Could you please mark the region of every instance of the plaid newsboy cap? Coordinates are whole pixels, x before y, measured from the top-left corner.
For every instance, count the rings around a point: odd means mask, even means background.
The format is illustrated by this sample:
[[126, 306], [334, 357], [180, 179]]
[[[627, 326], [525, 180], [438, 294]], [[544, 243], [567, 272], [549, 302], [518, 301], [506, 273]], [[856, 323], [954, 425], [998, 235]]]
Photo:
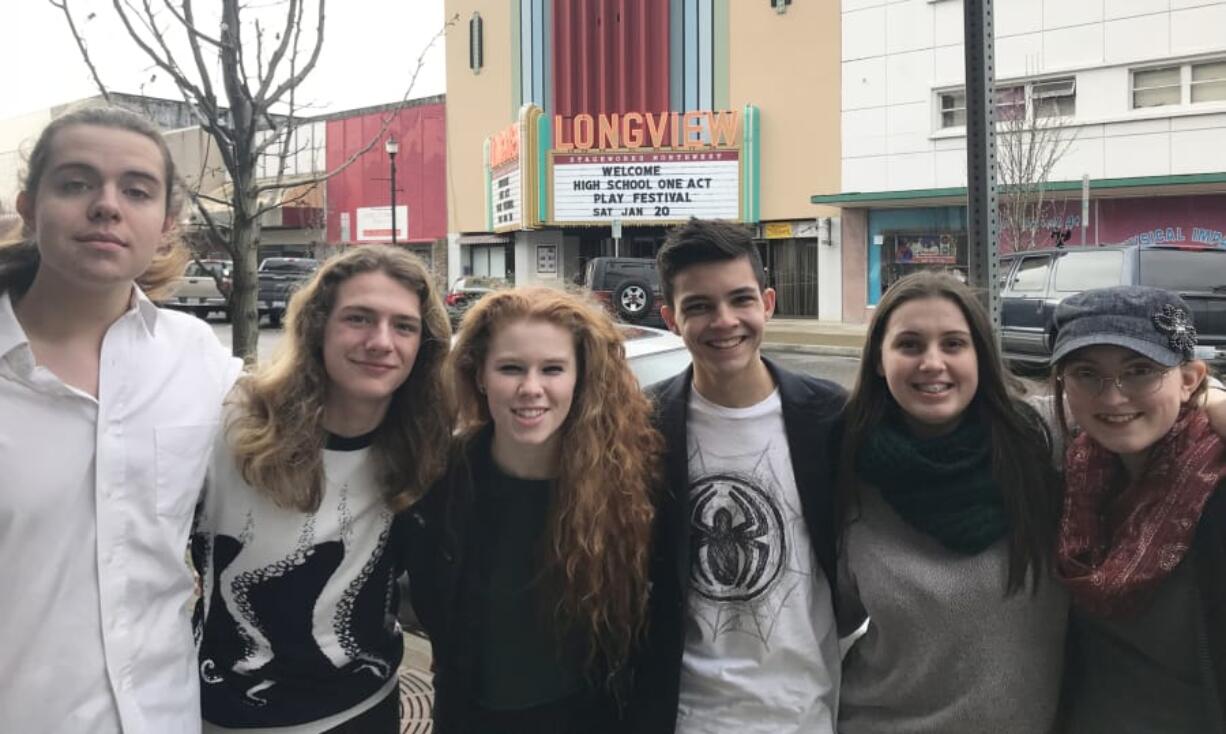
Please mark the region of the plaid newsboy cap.
[[1181, 296], [1166, 290], [1141, 286], [1117, 286], [1090, 290], [1065, 298], [1056, 308], [1049, 334], [1052, 351], [1050, 361], [1053, 365], [1076, 350], [1093, 345], [1113, 345], [1132, 350], [1164, 366], [1174, 366], [1193, 358], [1197, 338], [1190, 310]]

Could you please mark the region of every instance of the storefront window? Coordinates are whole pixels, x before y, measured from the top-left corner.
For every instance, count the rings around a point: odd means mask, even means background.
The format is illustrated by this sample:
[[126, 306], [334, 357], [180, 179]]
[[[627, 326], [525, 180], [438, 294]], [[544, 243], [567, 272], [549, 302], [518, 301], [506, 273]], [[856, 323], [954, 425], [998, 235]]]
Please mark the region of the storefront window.
[[881, 282], [883, 293], [892, 284], [907, 274], [923, 270], [950, 271], [965, 278], [967, 263], [966, 241], [964, 232], [912, 233], [897, 232], [884, 234]]
[[466, 248], [463, 258], [465, 275], [503, 279], [508, 278], [506, 251], [506, 245], [480, 246], [473, 245]]

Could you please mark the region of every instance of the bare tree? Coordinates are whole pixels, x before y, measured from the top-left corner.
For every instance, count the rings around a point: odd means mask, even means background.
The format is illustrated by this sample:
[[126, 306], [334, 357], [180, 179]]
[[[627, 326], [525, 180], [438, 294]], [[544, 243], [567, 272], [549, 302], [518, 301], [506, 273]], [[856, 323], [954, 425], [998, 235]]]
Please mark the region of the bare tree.
[[1052, 228], [1062, 230], [1066, 201], [1054, 199], [1049, 192], [1050, 177], [1054, 168], [1067, 152], [1076, 136], [1062, 132], [1057, 115], [1045, 115], [1033, 104], [1029, 110], [1023, 100], [998, 107], [997, 152], [998, 202], [1002, 239], [1011, 243], [1014, 250], [1027, 250], [1052, 244]]
[[[292, 205], [310, 193], [310, 183], [319, 183], [341, 171], [378, 143], [401, 107], [385, 112], [381, 129], [335, 169], [287, 178], [287, 163], [302, 151], [295, 131], [311, 119], [301, 113], [308, 108], [297, 97], [297, 90], [314, 69], [324, 42], [326, 0], [315, 0], [316, 10], [307, 18], [308, 0], [288, 0], [262, 5], [258, 11], [239, 0], [220, 0], [221, 16], [215, 33], [197, 19], [192, 0], [112, 0], [112, 8], [130, 39], [149, 58], [154, 75], [166, 74], [173, 82], [201, 128], [211, 139], [229, 180], [222, 193], [188, 188], [196, 215], [213, 241], [222, 242], [234, 263], [230, 296], [234, 353], [252, 363], [257, 357], [258, 329], [258, 302], [257, 250], [261, 234], [261, 216], [275, 207]], [[85, 36], [74, 21], [69, 0], [47, 0], [61, 10], [85, 62], [105, 99], [112, 99], [90, 55]], [[401, 105], [408, 101], [428, 49], [458, 20], [458, 15], [448, 20], [422, 51], [410, 73]], [[280, 15], [275, 27], [265, 27], [261, 20], [276, 11]], [[172, 49], [178, 39], [185, 40], [188, 51], [177, 55]], [[286, 196], [291, 186], [299, 193]]]

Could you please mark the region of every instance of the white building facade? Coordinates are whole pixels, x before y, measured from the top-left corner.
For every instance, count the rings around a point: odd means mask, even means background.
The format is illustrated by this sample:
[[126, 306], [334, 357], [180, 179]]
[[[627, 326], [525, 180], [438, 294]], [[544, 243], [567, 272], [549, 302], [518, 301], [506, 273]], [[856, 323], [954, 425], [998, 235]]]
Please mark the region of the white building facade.
[[[1044, 226], [1069, 232], [1069, 246], [1128, 242], [1226, 247], [1226, 0], [994, 0], [997, 116], [1021, 115], [1056, 127], [1067, 146], [1047, 178], [1053, 196], [1066, 201]], [[815, 196], [812, 202], [842, 207], [842, 315], [845, 322], [864, 322], [887, 285], [916, 267], [966, 268], [965, 200], [966, 170], [963, 11], [961, 0], [842, 0], [842, 140], [841, 193]], [[1083, 177], [1089, 180], [1089, 205], [1082, 214]]]

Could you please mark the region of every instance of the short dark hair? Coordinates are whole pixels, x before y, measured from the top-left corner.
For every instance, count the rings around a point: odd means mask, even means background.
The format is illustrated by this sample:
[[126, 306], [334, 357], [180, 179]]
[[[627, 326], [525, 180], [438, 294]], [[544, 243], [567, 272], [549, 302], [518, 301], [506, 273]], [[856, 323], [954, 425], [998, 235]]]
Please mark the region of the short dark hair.
[[691, 218], [688, 222], [672, 229], [656, 256], [661, 289], [665, 304], [673, 306], [673, 283], [678, 274], [688, 267], [704, 263], [735, 260], [743, 257], [747, 258], [762, 291], [766, 286], [765, 271], [751, 232], [748, 227], [728, 221]]

